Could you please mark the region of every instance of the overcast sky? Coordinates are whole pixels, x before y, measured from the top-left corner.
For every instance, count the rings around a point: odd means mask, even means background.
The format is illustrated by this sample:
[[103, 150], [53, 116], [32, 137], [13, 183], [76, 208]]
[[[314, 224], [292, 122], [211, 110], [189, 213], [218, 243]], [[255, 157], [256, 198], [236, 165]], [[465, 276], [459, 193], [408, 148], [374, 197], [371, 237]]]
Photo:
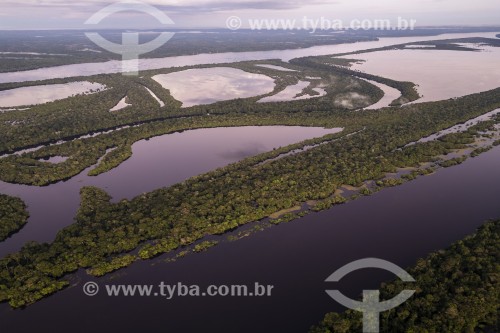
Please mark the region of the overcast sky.
[[[417, 26], [442, 25], [500, 25], [500, 0], [335, 0], [331, 1], [321, 0], [285, 0], [279, 1], [249, 0], [145, 0], [143, 2], [153, 5], [166, 13], [175, 23], [174, 28], [225, 27], [227, 17], [234, 15], [241, 17], [244, 22], [248, 19], [264, 19], [269, 18], [288, 19], [317, 18], [324, 17], [331, 20], [374, 19], [393, 19], [399, 16], [417, 20]], [[70, 28], [87, 28], [83, 23], [98, 10], [117, 1], [97, 0], [14, 0], [0, 0], [0, 29], [47, 29]], [[160, 27], [155, 20], [142, 14], [123, 13], [104, 20], [100, 28], [135, 28], [139, 29]]]

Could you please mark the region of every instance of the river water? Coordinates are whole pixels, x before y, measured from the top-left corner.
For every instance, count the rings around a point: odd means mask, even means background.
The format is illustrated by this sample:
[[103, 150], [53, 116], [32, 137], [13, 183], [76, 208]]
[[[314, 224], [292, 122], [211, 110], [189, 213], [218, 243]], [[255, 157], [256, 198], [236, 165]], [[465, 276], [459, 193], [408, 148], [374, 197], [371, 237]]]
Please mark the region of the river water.
[[137, 142], [132, 147], [133, 154], [131, 158], [113, 170], [95, 177], [86, 176], [91, 167], [70, 180], [45, 187], [40, 187], [10, 184], [0, 181], [0, 193], [21, 197], [26, 202], [31, 216], [26, 226], [18, 233], [0, 244], [0, 256], [19, 250], [28, 241], [48, 242], [52, 240], [60, 229], [73, 223], [80, 201], [79, 190], [85, 186], [96, 186], [108, 192], [116, 202], [122, 199], [131, 199], [143, 193], [178, 183], [189, 178], [241, 160], [247, 157], [257, 155], [281, 147], [338, 132], [343, 129], [329, 129], [309, 127], [296, 127], [277, 126], [200, 129], [171, 134]]
[[215, 68], [205, 68], [191, 69], [173, 73], [156, 75], [153, 79], [169, 90], [172, 96], [183, 103], [182, 106], [187, 107], [204, 104], [209, 104], [220, 101], [231, 100], [239, 98], [245, 98], [272, 93], [275, 87], [274, 79], [264, 75], [249, 73], [238, 69], [226, 67], [217, 67]]
[[72, 83], [25, 87], [3, 91], [0, 91], [0, 108], [8, 108], [40, 104], [63, 99], [80, 94], [86, 94], [98, 92], [103, 90], [107, 87], [97, 83], [85, 82], [70, 82]]
[[[280, 225], [235, 242], [224, 242], [205, 253], [192, 255], [172, 263], [164, 263], [159, 259], [137, 263], [122, 271], [96, 280], [104, 290], [104, 284], [158, 284], [163, 281], [167, 284], [196, 284], [202, 286], [226, 284], [274, 284], [272, 297], [213, 297], [164, 299], [160, 297], [106, 297], [103, 292], [95, 297], [85, 297], [80, 287], [91, 278], [79, 273], [80, 283], [21, 311], [12, 310], [5, 304], [0, 304], [2, 332], [32, 332], [35, 325], [38, 332], [138, 331], [205, 332], [304, 332], [327, 312], [343, 310], [324, 291], [337, 288], [354, 298], [364, 289], [376, 289], [380, 282], [393, 278], [379, 271], [367, 270], [349, 275], [341, 284], [327, 285], [324, 281], [331, 273], [351, 261], [369, 257], [385, 259], [404, 267], [412, 265], [416, 259], [446, 246], [472, 232], [487, 219], [500, 217], [500, 146], [459, 166], [440, 170], [436, 173], [323, 212], [312, 214], [291, 223]], [[231, 142], [246, 136], [238, 128], [233, 138], [226, 132], [216, 140], [203, 130], [181, 133], [139, 142], [134, 145], [134, 157], [115, 170], [91, 180], [84, 173], [67, 182], [41, 189], [0, 183], [0, 192], [23, 196], [39, 220], [32, 218], [23, 230], [0, 246], [0, 255], [16, 250], [26, 241], [34, 238], [41, 241], [52, 239], [59, 229], [71, 223], [78, 206], [78, 191], [81, 186], [98, 185], [110, 193], [114, 199], [127, 198], [186, 178], [279, 146], [327, 134], [323, 129], [297, 135], [286, 133], [279, 135], [274, 126], [267, 135], [253, 130], [234, 147]], [[431, 37], [389, 38], [376, 42], [317, 47], [299, 50], [220, 54], [143, 60], [143, 69], [209, 63], [220, 63], [246, 60], [281, 59], [286, 61], [299, 56], [339, 53], [408, 42], [476, 36], [492, 37], [496, 34], [454, 34]], [[119, 62], [73, 65], [25, 72], [0, 74], [0, 82], [29, 80], [117, 72], [122, 68]], [[189, 139], [179, 144], [180, 136], [189, 132]], [[177, 151], [177, 158], [172, 158], [172, 151]], [[193, 154], [201, 159], [191, 160]]]
[[353, 65], [353, 69], [400, 81], [408, 81], [418, 84], [417, 89], [422, 96], [416, 103], [436, 101], [459, 97], [494, 89], [500, 86], [500, 47], [483, 47], [480, 52], [436, 50], [427, 50], [411, 49], [382, 51], [346, 57], [360, 59], [366, 62]]
[[[141, 59], [139, 64], [140, 70], [149, 70], [165, 68], [207, 64], [213, 64], [230, 63], [244, 61], [278, 59], [285, 61], [300, 57], [325, 55], [351, 52], [399, 44], [423, 41], [475, 37], [495, 38], [496, 33], [458, 33], [456, 34], [443, 34], [438, 36], [381, 38], [377, 41], [362, 42], [346, 44], [319, 46], [301, 49], [248, 52], [242, 52], [207, 54], [150, 59]], [[122, 61], [108, 61], [110, 62], [78, 64], [52, 67], [26, 71], [6, 73], [0, 73], [0, 83], [13, 82], [19, 82], [92, 75], [115, 73], [120, 73], [122, 70]]]
[[376, 270], [364, 270], [349, 275], [339, 284], [328, 284], [323, 281], [340, 267], [352, 261], [369, 257], [385, 259], [404, 267], [414, 264], [416, 259], [446, 246], [472, 232], [487, 219], [500, 216], [500, 146], [493, 150], [456, 167], [438, 170], [434, 175], [423, 177], [399, 187], [386, 189], [370, 197], [366, 197], [289, 223], [280, 225], [235, 242], [225, 242], [205, 253], [188, 256], [173, 263], [164, 263], [159, 260], [140, 262], [121, 272], [94, 281], [98, 282], [103, 290], [105, 284], [158, 284], [163, 281], [167, 284], [196, 284], [202, 286], [229, 284], [252, 284], [257, 283], [274, 285], [272, 297], [179, 297], [168, 300], [161, 297], [106, 297], [103, 292], [94, 297], [86, 297], [81, 290], [83, 283], [93, 279], [81, 275], [80, 283], [21, 311], [12, 311], [6, 304], [0, 305], [1, 326], [7, 332], [31, 332], [36, 322], [37, 332], [88, 332], [92, 331], [127, 332], [153, 331], [190, 333], [199, 332], [236, 332], [240, 333], [273, 332], [304, 333], [328, 311], [342, 311], [341, 307], [326, 295], [325, 289], [338, 289], [350, 297], [356, 297], [365, 289], [377, 289], [379, 282], [395, 278]]

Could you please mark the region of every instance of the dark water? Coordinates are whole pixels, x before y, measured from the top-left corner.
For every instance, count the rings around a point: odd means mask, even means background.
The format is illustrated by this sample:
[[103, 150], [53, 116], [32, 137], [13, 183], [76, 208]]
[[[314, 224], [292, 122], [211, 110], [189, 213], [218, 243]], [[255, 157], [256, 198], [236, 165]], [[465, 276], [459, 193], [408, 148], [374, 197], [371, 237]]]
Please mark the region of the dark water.
[[82, 284], [90, 280], [84, 277], [77, 285], [21, 311], [10, 310], [5, 304], [0, 307], [0, 317], [2, 332], [179, 332], [305, 332], [327, 312], [341, 309], [323, 290], [338, 288], [351, 297], [361, 294], [362, 289], [376, 289], [380, 282], [392, 278], [375, 270], [367, 270], [347, 276], [340, 285], [327, 285], [323, 281], [338, 268], [354, 260], [370, 257], [385, 259], [404, 267], [412, 265], [416, 259], [446, 246], [472, 232], [487, 219], [500, 216], [500, 147], [458, 166], [447, 169], [396, 188], [387, 189], [379, 193], [290, 223], [277, 226], [236, 242], [224, 243], [202, 254], [192, 255], [173, 263], [152, 265], [151, 261], [138, 263], [117, 275], [96, 280], [102, 286], [107, 283], [124, 284], [158, 284], [162, 282], [206, 285], [217, 284], [251, 284], [258, 282], [276, 286], [271, 298], [175, 298], [171, 300], [156, 297], [114, 298], [99, 295], [93, 298], [84, 296], [81, 290]]
[[79, 190], [85, 186], [96, 186], [107, 191], [116, 202], [122, 199], [131, 199], [143, 193], [178, 183], [189, 178], [273, 149], [310, 139], [341, 131], [341, 129], [327, 129], [315, 127], [283, 126], [266, 126], [260, 127], [247, 127], [201, 129], [167, 135], [137, 142], [132, 146], [133, 156], [117, 168], [97, 177], [87, 177], [90, 168], [68, 181], [59, 183], [46, 187], [22, 186], [0, 182], [0, 193], [21, 197], [27, 203], [31, 216], [27, 225], [18, 233], [4, 242], [0, 243], [0, 256], [19, 250], [28, 241], [35, 240], [39, 242], [52, 241], [58, 231], [68, 225], [72, 224], [80, 203]]

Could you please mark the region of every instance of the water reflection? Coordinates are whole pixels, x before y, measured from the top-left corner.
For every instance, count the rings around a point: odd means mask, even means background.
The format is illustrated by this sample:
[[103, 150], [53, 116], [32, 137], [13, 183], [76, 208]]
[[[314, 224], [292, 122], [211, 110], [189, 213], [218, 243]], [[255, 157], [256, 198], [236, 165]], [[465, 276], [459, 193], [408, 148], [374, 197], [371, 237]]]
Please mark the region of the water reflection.
[[[98, 327], [102, 331], [215, 332], [223, 332], [227, 326], [231, 332], [245, 333], [266, 332], [305, 332], [328, 312], [345, 310], [325, 294], [325, 289], [339, 289], [349, 297], [358, 298], [363, 290], [377, 290], [382, 281], [395, 280], [394, 274], [385, 274], [380, 270], [363, 270], [351, 274], [339, 284], [326, 284], [325, 279], [338, 268], [354, 260], [371, 257], [388, 260], [404, 268], [414, 264], [416, 259], [443, 248], [471, 233], [488, 218], [499, 218], [500, 178], [500, 146], [493, 150], [456, 167], [440, 170], [432, 176], [423, 177], [399, 187], [386, 189], [374, 195], [319, 213], [309, 215], [295, 222], [283, 224], [234, 242], [223, 243], [205, 253], [188, 256], [173, 263], [165, 264], [159, 260], [139, 262], [116, 274], [99, 279], [82, 278], [78, 284], [21, 311], [11, 311], [6, 304], [0, 305], [1, 324], [10, 332], [31, 332], [35, 321], [40, 331], [61, 332], [89, 332]], [[102, 295], [87, 297], [81, 291], [82, 284], [90, 280], [96, 280], [102, 287], [106, 284], [156, 285], [163, 281], [174, 286], [180, 283], [205, 287], [212, 285], [247, 284], [252, 285], [256, 282], [275, 285], [272, 297], [176, 297], [170, 300], [160, 297], [109, 297]], [[480, 200], [471, 200], [471, 192], [480, 194]]]
[[15, 107], [20, 106], [41, 104], [67, 98], [79, 94], [89, 94], [87, 93], [102, 91], [106, 87], [100, 84], [85, 81], [81, 82], [75, 82], [64, 84], [45, 85], [19, 88], [2, 91], [0, 91], [0, 107]]
[[353, 64], [353, 69], [401, 81], [410, 81], [419, 85], [418, 90], [423, 97], [416, 102], [423, 102], [436, 101], [463, 96], [493, 89], [500, 86], [500, 47], [483, 47], [484, 51], [478, 52], [435, 50], [390, 50], [363, 54], [347, 57], [365, 60], [364, 64]]
[[339, 129], [330, 129], [307, 127], [298, 127], [268, 126], [266, 127], [248, 127], [201, 129], [171, 134], [137, 142], [132, 146], [133, 156], [117, 168], [97, 177], [87, 177], [88, 169], [66, 182], [62, 182], [46, 187], [16, 185], [0, 182], [0, 193], [21, 197], [28, 205], [31, 216], [26, 227], [7, 241], [0, 243], [0, 256], [17, 250], [29, 240], [51, 241], [60, 229], [72, 223], [79, 205], [79, 189], [84, 186], [97, 186], [107, 191], [115, 202], [125, 198], [130, 199], [142, 193], [169, 186], [189, 178], [238, 161], [244, 158], [302, 141], [342, 131]]
[[311, 83], [307, 81], [299, 81], [297, 84], [287, 87], [282, 91], [274, 95], [263, 98], [257, 102], [261, 103], [272, 102], [278, 102], [298, 100], [316, 98], [326, 95], [326, 91], [321, 88], [313, 88], [319, 95], [312, 96], [308, 94], [303, 95], [298, 97]]
[[278, 71], [291, 72], [296, 72], [296, 70], [291, 69], [280, 66], [265, 64], [258, 64], [255, 66], [259, 67], [276, 70]]
[[[213, 64], [230, 63], [244, 61], [275, 59], [280, 59], [284, 61], [288, 61], [294, 58], [312, 56], [326, 55], [351, 52], [399, 44], [427, 41], [460, 38], [476, 37], [493, 38], [497, 33], [458, 33], [454, 34], [446, 34], [435, 36], [381, 38], [377, 41], [362, 42], [347, 44], [317, 46], [303, 49], [224, 53], [171, 57], [152, 59], [140, 59], [140, 70], [147, 70], [176, 67], [206, 64]], [[6, 73], [0, 73], [0, 83], [11, 82], [18, 82], [59, 78], [81, 76], [88, 76], [100, 74], [120, 73], [122, 68], [122, 61], [110, 61], [102, 63], [93, 63], [59, 66], [27, 71]]]
[[264, 75], [250, 73], [237, 69], [225, 67], [220, 67], [216, 68], [192, 69], [173, 73], [157, 75], [152, 78], [160, 83], [165, 89], [169, 89], [173, 97], [182, 102], [184, 107], [188, 107], [203, 104], [210, 104], [215, 102], [250, 97], [267, 94], [273, 91], [275, 86], [273, 79]]
[[370, 106], [365, 108], [367, 110], [373, 110], [390, 106], [392, 102], [402, 96], [400, 91], [396, 89], [372, 80], [362, 79], [376, 86], [381, 89], [384, 93], [384, 96], [376, 103]]
[[124, 97], [117, 103], [118, 104], [109, 110], [111, 112], [115, 112], [123, 109], [128, 107], [129, 106], [133, 105], [128, 103], [127, 102], [127, 97]]

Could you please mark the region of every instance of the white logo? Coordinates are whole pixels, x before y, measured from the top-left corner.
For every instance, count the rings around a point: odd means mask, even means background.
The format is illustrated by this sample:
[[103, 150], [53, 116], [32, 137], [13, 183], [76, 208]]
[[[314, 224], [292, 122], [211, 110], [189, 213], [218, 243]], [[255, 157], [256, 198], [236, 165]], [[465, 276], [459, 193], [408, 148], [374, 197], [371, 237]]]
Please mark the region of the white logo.
[[[97, 33], [84, 33], [90, 40], [99, 46], [113, 53], [122, 55], [122, 72], [126, 75], [138, 75], [139, 69], [139, 56], [151, 52], [167, 43], [175, 34], [171, 32], [163, 32], [154, 40], [143, 44], [139, 44], [139, 33], [122, 33], [122, 44], [113, 43], [107, 40]], [[84, 24], [93, 25], [97, 25], [104, 19], [109, 16], [124, 11], [131, 11], [145, 13], [157, 19], [162, 24], [175, 24], [168, 16], [158, 9], [152, 6], [136, 0], [126, 0], [109, 5], [102, 9], [87, 20]]]
[[84, 294], [91, 297], [96, 296], [99, 292], [99, 286], [94, 282], [88, 282], [83, 286], [83, 290]]
[[231, 30], [235, 31], [240, 29], [242, 27], [243, 23], [240, 17], [236, 16], [230, 16], [232, 17], [228, 17], [226, 21], [226, 27]]
[[[380, 332], [379, 321], [380, 313], [394, 308], [406, 302], [415, 292], [414, 290], [405, 290], [391, 300], [380, 302], [380, 291], [376, 290], [367, 290], [363, 291], [363, 301], [359, 302], [348, 298], [338, 290], [327, 290], [326, 293], [339, 303], [346, 307], [363, 313], [363, 332], [370, 333], [376, 333]], [[378, 268], [386, 270], [393, 273], [405, 282], [416, 282], [405, 270], [394, 264], [384, 260], [371, 258], [356, 261], [344, 266], [331, 275], [325, 282], [338, 282], [344, 277], [350, 273], [361, 269], [370, 268]]]

